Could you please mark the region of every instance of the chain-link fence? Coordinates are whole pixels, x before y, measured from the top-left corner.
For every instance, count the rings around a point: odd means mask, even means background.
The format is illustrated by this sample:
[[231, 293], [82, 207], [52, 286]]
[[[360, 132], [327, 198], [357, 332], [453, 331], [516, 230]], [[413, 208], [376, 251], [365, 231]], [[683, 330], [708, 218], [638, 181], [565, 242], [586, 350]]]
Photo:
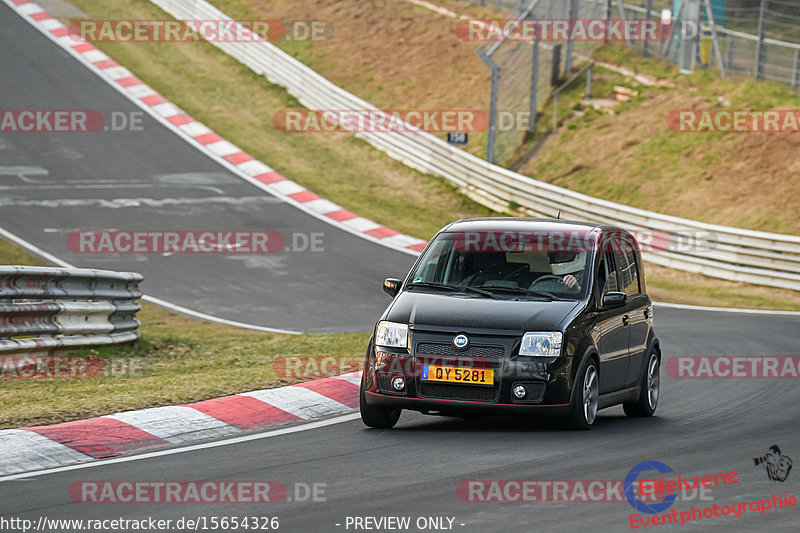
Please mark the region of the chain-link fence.
[[[595, 44], [583, 42], [567, 43], [537, 42], [533, 40], [520, 40], [510, 39], [506, 41], [488, 41], [479, 47], [481, 56], [490, 58], [488, 63], [496, 69], [497, 83], [491, 99], [496, 104], [495, 131], [489, 142], [486, 159], [503, 164], [523, 142], [525, 132], [533, 130], [537, 110], [548, 97], [555, 78], [565, 71], [571, 70], [575, 55], [571, 51], [588, 53]], [[508, 10], [508, 15], [518, 16], [534, 6], [527, 14], [528, 19], [604, 18], [602, 5], [586, 4], [575, 13], [570, 13], [570, 1], [540, 0], [534, 3], [530, 0], [483, 0]], [[536, 105], [531, 106], [531, 99], [536, 100]], [[554, 64], [557, 72], [553, 75]]]
[[[715, 28], [719, 37], [722, 60], [727, 70], [786, 84], [797, 90], [800, 86], [800, 0], [709, 0]], [[622, 10], [618, 0], [576, 0], [576, 13], [573, 18], [569, 13], [572, 0], [541, 0], [533, 11], [536, 18], [558, 19], [575, 18], [588, 19], [597, 18], [660, 19], [665, 13], [678, 28], [680, 20], [687, 22], [686, 13], [697, 14], [696, 19], [689, 21], [697, 24], [699, 30], [695, 33], [694, 60], [696, 65], [716, 66], [706, 12], [706, 0], [628, 0], [622, 3]], [[637, 42], [630, 44], [646, 55], [662, 55], [676, 61], [680, 60], [680, 38], [676, 31], [673, 41], [667, 43]], [[530, 3], [523, 0], [462, 0], [475, 4], [494, 7], [504, 11], [507, 16], [516, 17]], [[575, 49], [589, 49], [598, 43], [574, 43]]]

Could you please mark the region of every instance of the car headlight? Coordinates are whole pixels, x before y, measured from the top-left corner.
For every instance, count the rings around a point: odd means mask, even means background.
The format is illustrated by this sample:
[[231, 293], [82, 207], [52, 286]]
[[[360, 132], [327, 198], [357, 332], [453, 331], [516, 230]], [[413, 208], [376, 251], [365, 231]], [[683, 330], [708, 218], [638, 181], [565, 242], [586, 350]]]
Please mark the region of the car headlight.
[[523, 336], [519, 352], [520, 355], [527, 356], [550, 357], [558, 357], [561, 353], [561, 349], [564, 335], [560, 332], [527, 332]]
[[377, 326], [375, 340], [375, 346], [399, 348], [407, 348], [408, 344], [408, 325], [386, 321], [380, 321]]

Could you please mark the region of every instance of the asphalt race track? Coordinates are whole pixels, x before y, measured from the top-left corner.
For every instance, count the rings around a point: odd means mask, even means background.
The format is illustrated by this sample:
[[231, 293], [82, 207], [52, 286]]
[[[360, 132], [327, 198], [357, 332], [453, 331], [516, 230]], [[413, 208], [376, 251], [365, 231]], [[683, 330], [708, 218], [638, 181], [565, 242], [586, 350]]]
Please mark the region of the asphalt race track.
[[[358, 419], [286, 435], [182, 453], [29, 477], [0, 483], [0, 515], [30, 518], [143, 518], [151, 516], [176, 520], [184, 516], [279, 516], [281, 531], [301, 532], [345, 531], [346, 516], [453, 516], [456, 532], [593, 530], [615, 532], [628, 530], [632, 508], [625, 502], [577, 503], [461, 502], [455, 490], [461, 480], [623, 480], [633, 466], [645, 460], [662, 461], [684, 477], [737, 471], [738, 483], [715, 489], [704, 500], [677, 501], [673, 508], [679, 512], [694, 506], [726, 505], [798, 492], [800, 477], [793, 471], [785, 482], [770, 482], [763, 467], [755, 467], [752, 460], [776, 443], [788, 457], [797, 457], [800, 429], [797, 425], [799, 394], [795, 379], [713, 380], [672, 379], [662, 371], [662, 396], [654, 419], [628, 419], [618, 407], [602, 411], [594, 428], [587, 432], [567, 432], [556, 429], [549, 421], [438, 418], [405, 412], [395, 430], [367, 430]], [[75, 481], [122, 481], [177, 480], [279, 480], [293, 492], [295, 484], [325, 483], [325, 502], [285, 502], [265, 505], [243, 504], [74, 504], [67, 493]], [[656, 313], [656, 324], [667, 358], [678, 355], [783, 355], [797, 353], [792, 333], [800, 326], [800, 318], [663, 310]], [[715, 518], [683, 526], [651, 526], [648, 530], [697, 531], [797, 531], [797, 507], [730, 518]]]
[[[356, 417], [292, 427], [298, 431], [240, 442], [200, 448], [96, 462], [57, 472], [40, 472], [16, 479], [0, 479], [0, 516], [31, 519], [172, 519], [206, 517], [279, 517], [281, 532], [355, 531], [347, 517], [411, 516], [412, 532], [419, 517], [452, 517], [452, 530], [467, 532], [550, 531], [627, 531], [633, 508], [626, 502], [508, 503], [461, 501], [455, 489], [464, 480], [623, 480], [634, 465], [647, 460], [663, 462], [683, 477], [738, 472], [738, 483], [714, 488], [704, 501], [690, 495], [672, 506], [678, 511], [798, 494], [800, 475], [796, 468], [784, 482], [769, 481], [765, 469], [752, 461], [776, 443], [787, 457], [800, 458], [800, 393], [796, 379], [676, 379], [662, 371], [662, 393], [655, 418], [627, 419], [619, 407], [601, 411], [595, 427], [589, 432], [565, 432], [548, 421], [439, 418], [404, 412], [395, 430], [367, 430]], [[144, 272], [148, 293], [187, 307], [231, 319], [270, 326], [311, 331], [367, 330], [388, 301], [378, 286], [383, 276], [404, 274], [413, 258], [333, 228], [241, 181], [147, 117], [144, 131], [106, 135], [17, 135], [0, 137], [0, 165], [46, 168], [47, 175], [0, 176], [1, 226], [75, 265]], [[0, 5], [2, 108], [134, 110], [133, 106], [74, 60], [70, 59], [5, 7]], [[265, 229], [287, 232], [325, 232], [326, 254], [280, 254], [253, 262], [214, 256], [82, 256], [68, 252], [64, 233], [77, 229], [194, 229], [199, 220], [206, 228]], [[655, 326], [662, 342], [664, 360], [685, 355], [779, 356], [798, 355], [796, 334], [800, 327], [799, 316], [728, 313], [655, 307]], [[117, 481], [209, 480], [278, 481], [285, 485], [294, 501], [266, 504], [90, 504], [73, 502], [68, 491], [74, 482]], [[650, 526], [657, 531], [798, 531], [797, 506], [673, 526]], [[67, 207], [63, 199], [179, 198], [205, 200], [180, 206], [91, 207]], [[295, 485], [325, 484], [316, 501], [296, 501]], [[235, 199], [225, 205], [206, 200], [221, 197]]]
[[[405, 275], [415, 257], [382, 247], [318, 220], [237, 177], [143, 112], [142, 131], [79, 133], [8, 133], [0, 135], [0, 226], [75, 266], [142, 272], [145, 293], [184, 307], [235, 321], [282, 329], [317, 332], [336, 331], [368, 331], [387, 304], [380, 285], [385, 277]], [[0, 4], [0, 70], [3, 74], [0, 104], [5, 109], [74, 109], [99, 110], [107, 119], [111, 112], [129, 113], [142, 111], [5, 6]], [[79, 254], [69, 251], [66, 237], [75, 230], [107, 230], [152, 231], [176, 230], [279, 231], [290, 244], [294, 234], [321, 234], [323, 252], [310, 251], [247, 255], [207, 254]]]

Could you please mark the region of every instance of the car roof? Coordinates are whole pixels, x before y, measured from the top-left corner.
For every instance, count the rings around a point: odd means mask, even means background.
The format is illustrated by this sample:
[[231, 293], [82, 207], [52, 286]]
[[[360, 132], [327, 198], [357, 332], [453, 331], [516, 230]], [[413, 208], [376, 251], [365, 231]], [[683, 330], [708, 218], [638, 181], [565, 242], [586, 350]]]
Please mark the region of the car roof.
[[452, 223], [443, 228], [442, 232], [465, 231], [536, 231], [543, 232], [552, 231], [557, 232], [572, 231], [586, 233], [596, 230], [610, 230], [625, 231], [617, 227], [588, 222], [557, 219], [517, 217], [483, 217], [481, 218], [463, 219]]

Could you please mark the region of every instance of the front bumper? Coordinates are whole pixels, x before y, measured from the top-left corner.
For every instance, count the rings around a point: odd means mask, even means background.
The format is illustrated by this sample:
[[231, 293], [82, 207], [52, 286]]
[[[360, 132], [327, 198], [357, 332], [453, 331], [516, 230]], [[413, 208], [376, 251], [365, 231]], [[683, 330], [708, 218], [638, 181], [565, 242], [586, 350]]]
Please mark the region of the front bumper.
[[[472, 411], [561, 415], [569, 411], [572, 385], [571, 375], [572, 357], [566, 355], [548, 362], [514, 356], [518, 347], [518, 338], [472, 334], [472, 342], [468, 349], [455, 350], [450, 343], [453, 335], [434, 332], [414, 332], [413, 350], [376, 348], [368, 355], [364, 370], [364, 381], [367, 403], [428, 412]], [[464, 367], [476, 369], [494, 369], [494, 379], [492, 386], [444, 383], [420, 379], [424, 365], [434, 365]], [[521, 400], [510, 393], [515, 385], [523, 385], [529, 393]], [[404, 377], [406, 387], [400, 391], [393, 390], [390, 384], [395, 377]]]
[[454, 414], [467, 413], [549, 416], [567, 416], [570, 411], [570, 404], [517, 404], [478, 402], [422, 398], [403, 397], [373, 392], [365, 392], [365, 399], [368, 404], [394, 408], [414, 410], [426, 413]]

